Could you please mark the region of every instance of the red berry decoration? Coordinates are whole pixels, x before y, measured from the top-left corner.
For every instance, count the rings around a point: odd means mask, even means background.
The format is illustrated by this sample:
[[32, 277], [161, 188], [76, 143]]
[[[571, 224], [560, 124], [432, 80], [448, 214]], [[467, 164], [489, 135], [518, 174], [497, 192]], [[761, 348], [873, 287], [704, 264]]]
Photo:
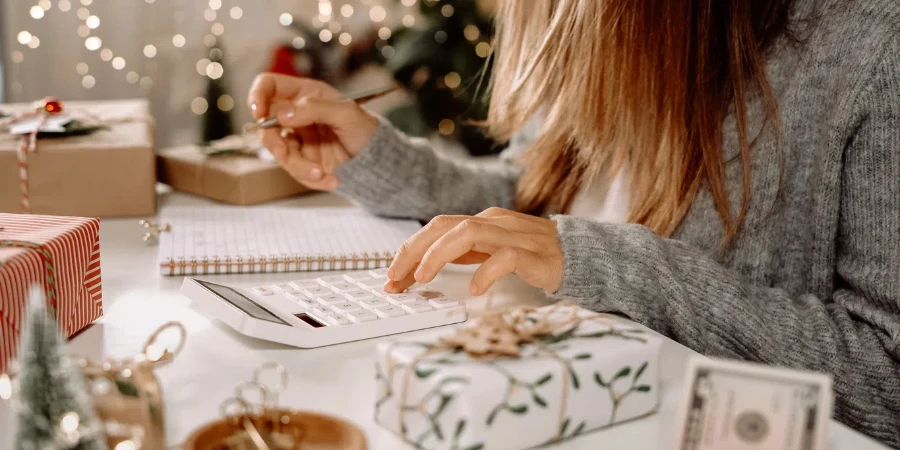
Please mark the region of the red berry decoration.
[[42, 103], [42, 108], [46, 113], [51, 114], [56, 114], [61, 113], [63, 109], [62, 102], [58, 99], [54, 97], [46, 97]]

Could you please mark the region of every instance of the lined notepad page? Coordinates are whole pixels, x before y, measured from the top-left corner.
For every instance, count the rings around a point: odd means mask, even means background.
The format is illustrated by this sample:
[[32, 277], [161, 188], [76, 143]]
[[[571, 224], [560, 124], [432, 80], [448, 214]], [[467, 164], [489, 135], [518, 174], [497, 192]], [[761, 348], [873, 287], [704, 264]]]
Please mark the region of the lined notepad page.
[[183, 275], [215, 273], [241, 273], [360, 269], [386, 266], [396, 249], [409, 237], [421, 228], [417, 221], [379, 218], [355, 208], [255, 208], [222, 206], [202, 207], [179, 207], [165, 207], [160, 214], [160, 224], [171, 224], [171, 231], [161, 233], [159, 238], [160, 270], [165, 275]]

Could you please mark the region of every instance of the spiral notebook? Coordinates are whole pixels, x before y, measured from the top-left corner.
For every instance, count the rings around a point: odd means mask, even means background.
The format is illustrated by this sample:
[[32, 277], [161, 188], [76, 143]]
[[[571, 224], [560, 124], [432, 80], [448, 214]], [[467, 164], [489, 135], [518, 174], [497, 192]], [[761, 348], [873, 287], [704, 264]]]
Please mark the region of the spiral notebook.
[[172, 229], [159, 235], [159, 267], [163, 275], [231, 274], [374, 269], [388, 266], [397, 248], [422, 227], [415, 221], [379, 218], [355, 208], [285, 208], [269, 207], [257, 208], [218, 206], [210, 207], [179, 207], [166, 207], [160, 213], [160, 223], [170, 225]]

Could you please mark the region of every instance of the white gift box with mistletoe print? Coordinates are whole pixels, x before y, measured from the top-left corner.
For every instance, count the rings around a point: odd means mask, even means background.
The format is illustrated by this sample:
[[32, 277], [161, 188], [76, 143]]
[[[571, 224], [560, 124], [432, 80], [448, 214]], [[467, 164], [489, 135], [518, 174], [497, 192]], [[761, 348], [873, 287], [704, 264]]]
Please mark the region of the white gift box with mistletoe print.
[[461, 349], [441, 350], [439, 335], [428, 341], [398, 341], [380, 344], [377, 351], [375, 420], [382, 426], [396, 433], [417, 448], [431, 450], [516, 450], [530, 448], [650, 414], [657, 409], [659, 395], [658, 366], [662, 339], [629, 321], [580, 310], [579, 317], [593, 317], [522, 347], [520, 358], [474, 359]]

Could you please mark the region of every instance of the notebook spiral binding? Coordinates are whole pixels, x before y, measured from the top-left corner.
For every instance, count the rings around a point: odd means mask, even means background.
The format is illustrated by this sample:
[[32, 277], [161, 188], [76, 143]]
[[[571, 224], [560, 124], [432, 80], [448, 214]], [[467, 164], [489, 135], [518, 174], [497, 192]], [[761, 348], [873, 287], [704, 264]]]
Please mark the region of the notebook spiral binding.
[[384, 252], [340, 254], [268, 255], [224, 257], [178, 258], [167, 258], [160, 263], [160, 274], [172, 276], [185, 275], [236, 274], [324, 271], [363, 270], [387, 267], [392, 261], [394, 256], [392, 252]]

